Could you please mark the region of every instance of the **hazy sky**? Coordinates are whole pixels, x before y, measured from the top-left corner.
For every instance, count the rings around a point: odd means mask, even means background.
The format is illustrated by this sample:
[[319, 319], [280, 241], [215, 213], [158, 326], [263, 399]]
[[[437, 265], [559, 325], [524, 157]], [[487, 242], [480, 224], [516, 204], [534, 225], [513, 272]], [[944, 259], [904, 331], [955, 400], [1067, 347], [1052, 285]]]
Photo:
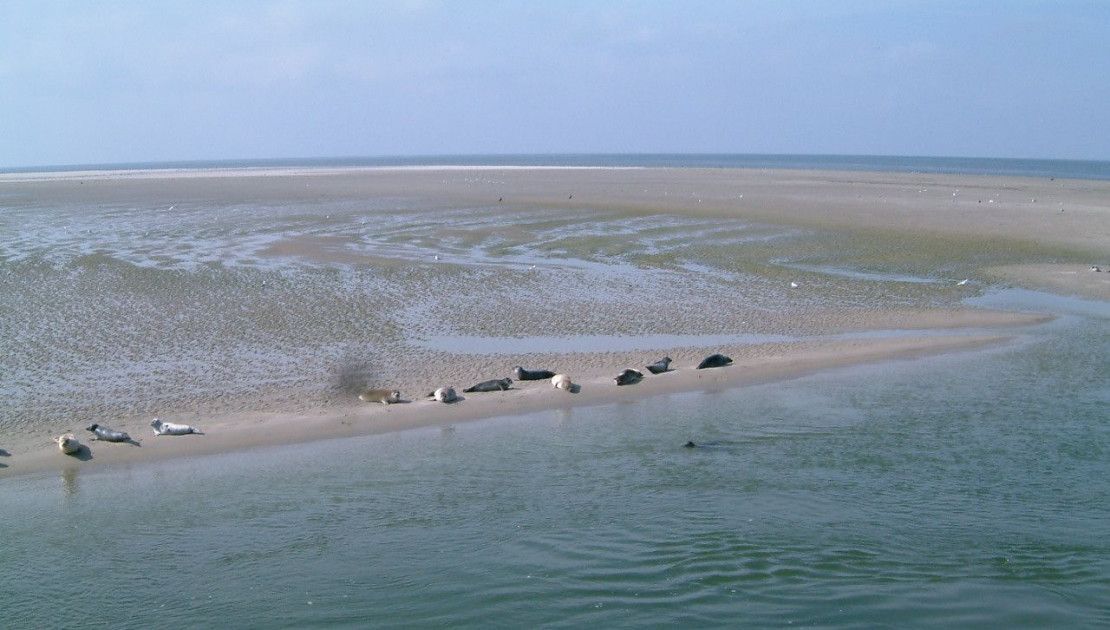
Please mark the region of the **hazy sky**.
[[0, 0], [0, 166], [198, 159], [481, 153], [670, 152], [885, 154], [1110, 159], [1110, 2], [837, 2], [738, 1], [693, 2], [448, 2], [414, 1], [157, 2]]

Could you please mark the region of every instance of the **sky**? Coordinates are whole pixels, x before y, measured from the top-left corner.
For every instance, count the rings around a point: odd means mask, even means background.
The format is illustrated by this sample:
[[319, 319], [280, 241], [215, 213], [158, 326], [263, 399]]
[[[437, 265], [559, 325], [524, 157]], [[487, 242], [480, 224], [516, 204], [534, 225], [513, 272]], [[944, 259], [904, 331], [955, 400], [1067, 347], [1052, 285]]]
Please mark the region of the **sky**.
[[979, 2], [913, 1], [465, 1], [100, 1], [0, 0], [0, 167], [191, 160], [515, 153], [768, 153], [1110, 159], [1110, 2], [984, 0]]

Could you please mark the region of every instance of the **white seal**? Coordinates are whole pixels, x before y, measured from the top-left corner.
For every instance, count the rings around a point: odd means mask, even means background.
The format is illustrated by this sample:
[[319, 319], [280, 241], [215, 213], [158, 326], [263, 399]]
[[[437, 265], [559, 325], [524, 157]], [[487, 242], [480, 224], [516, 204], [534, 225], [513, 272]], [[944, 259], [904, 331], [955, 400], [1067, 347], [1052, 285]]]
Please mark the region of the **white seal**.
[[458, 395], [452, 386], [438, 388], [434, 391], [433, 395], [436, 401], [444, 403], [452, 403], [458, 401]]
[[58, 437], [56, 439], [59, 449], [63, 454], [70, 455], [74, 454], [81, 450], [82, 445], [72, 433], [68, 433]]
[[574, 385], [569, 376], [565, 374], [557, 374], [550, 379], [553, 387], [567, 391], [572, 391]]
[[155, 417], [150, 424], [153, 429], [154, 435], [175, 435], [202, 434], [201, 430], [189, 425], [170, 423], [164, 422]]

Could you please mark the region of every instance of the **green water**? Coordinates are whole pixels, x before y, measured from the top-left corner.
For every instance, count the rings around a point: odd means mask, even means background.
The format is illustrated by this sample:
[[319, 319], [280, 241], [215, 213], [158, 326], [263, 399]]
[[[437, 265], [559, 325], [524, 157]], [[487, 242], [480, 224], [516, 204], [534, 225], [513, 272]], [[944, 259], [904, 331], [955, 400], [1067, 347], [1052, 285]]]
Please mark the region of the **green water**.
[[[340, 627], [395, 626], [609, 627], [687, 624], [700, 626], [969, 627], [1106, 627], [1110, 617], [1110, 330], [1102, 307], [1028, 330], [1015, 344], [1001, 349], [841, 370], [770, 385], [665, 396], [631, 403], [484, 421], [456, 426], [154, 464], [6, 479], [0, 485], [0, 624], [7, 628], [76, 627]], [[681, 448], [691, 438], [703, 447]]]

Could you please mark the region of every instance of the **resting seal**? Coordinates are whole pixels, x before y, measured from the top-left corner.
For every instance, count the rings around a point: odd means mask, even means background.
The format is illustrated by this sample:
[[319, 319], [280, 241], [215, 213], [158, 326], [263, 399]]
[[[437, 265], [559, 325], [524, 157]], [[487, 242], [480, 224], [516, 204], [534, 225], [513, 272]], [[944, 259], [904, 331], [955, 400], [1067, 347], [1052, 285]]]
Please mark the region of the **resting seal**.
[[99, 440], [113, 442], [128, 442], [132, 440], [126, 432], [116, 431], [105, 426], [94, 423], [85, 429], [95, 434], [94, 439]]
[[400, 402], [400, 393], [398, 390], [378, 389], [368, 389], [363, 391], [358, 395], [359, 399], [365, 402], [379, 402], [386, 405]]
[[82, 445], [71, 432], [58, 437], [56, 439], [59, 449], [63, 454], [70, 455], [77, 453], [82, 449]]
[[557, 374], [550, 379], [553, 387], [565, 390], [566, 391], [572, 391], [575, 387], [569, 376], [562, 374]]
[[463, 390], [464, 393], [501, 391], [509, 389], [513, 379], [507, 378], [502, 379], [498, 379], [483, 381], [477, 384]]
[[730, 357], [720, 354], [712, 354], [703, 359], [696, 369], [700, 369], [721, 367], [729, 365], [733, 362]]
[[432, 395], [436, 401], [444, 403], [452, 403], [458, 401], [458, 396], [453, 387], [447, 386], [449, 387], [442, 387], [435, 390]]
[[614, 379], [618, 386], [628, 385], [637, 383], [642, 380], [643, 374], [637, 370], [631, 369], [625, 369]]
[[653, 374], [659, 374], [665, 372], [670, 371], [669, 365], [672, 360], [670, 357], [665, 357], [645, 367], [646, 369]]
[[513, 377], [518, 381], [541, 380], [548, 379], [557, 375], [549, 370], [527, 370], [517, 365], [513, 370]]
[[154, 435], [174, 435], [203, 434], [200, 430], [192, 426], [183, 424], [167, 423], [155, 417], [150, 424], [153, 429]]

